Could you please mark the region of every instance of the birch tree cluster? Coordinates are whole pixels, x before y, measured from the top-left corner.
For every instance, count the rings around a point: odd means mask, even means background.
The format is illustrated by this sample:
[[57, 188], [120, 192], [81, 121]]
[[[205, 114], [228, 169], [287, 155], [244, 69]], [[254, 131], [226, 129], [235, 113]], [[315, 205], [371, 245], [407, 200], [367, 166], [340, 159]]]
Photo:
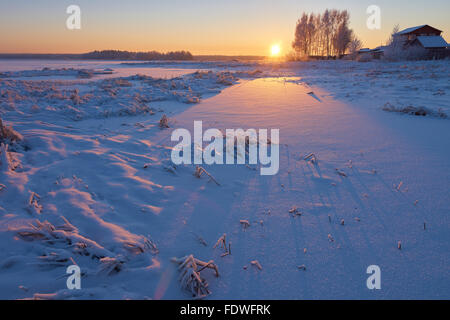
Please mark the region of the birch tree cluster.
[[334, 9], [330, 10], [328, 8], [325, 12], [317, 14], [313, 13], [307, 14], [305, 12], [297, 22], [295, 33], [295, 39], [292, 44], [292, 46], [298, 56], [302, 57], [315, 56], [331, 57], [332, 56], [339, 56], [345, 54], [350, 48], [351, 43], [357, 40], [352, 30], [349, 26], [350, 20], [350, 15], [346, 9], [342, 11]]

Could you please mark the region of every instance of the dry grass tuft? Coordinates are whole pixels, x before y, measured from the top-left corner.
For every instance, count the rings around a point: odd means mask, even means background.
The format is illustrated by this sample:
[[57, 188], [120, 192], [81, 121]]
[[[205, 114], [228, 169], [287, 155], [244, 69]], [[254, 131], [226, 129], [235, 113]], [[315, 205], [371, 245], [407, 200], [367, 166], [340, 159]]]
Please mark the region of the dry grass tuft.
[[251, 264], [252, 265], [256, 267], [260, 270], [262, 271], [263, 269], [261, 265], [258, 260], [254, 260], [250, 262]]
[[307, 155], [304, 158], [304, 160], [308, 162], [308, 161], [312, 163], [313, 164], [317, 164], [318, 162], [318, 160], [315, 154], [313, 153], [311, 153]]
[[109, 276], [116, 274], [123, 270], [124, 265], [125, 261], [121, 259], [117, 258], [105, 257], [100, 259], [101, 264], [100, 269], [98, 273], [101, 274], [105, 274]]
[[227, 244], [229, 245], [227, 246], [226, 238], [226, 234], [223, 234], [218, 240], [214, 246], [213, 249], [220, 247], [224, 249], [225, 251], [221, 256], [221, 257], [225, 257], [226, 256], [231, 255], [231, 243]]
[[199, 166], [196, 166], [196, 169], [194, 173], [194, 176], [198, 178], [201, 178], [202, 174], [206, 174], [210, 179], [211, 180], [219, 186], [221, 186], [220, 185], [214, 177], [206, 171], [203, 167]]
[[204, 298], [210, 294], [207, 281], [201, 277], [201, 271], [207, 269], [211, 269], [215, 271], [216, 278], [219, 276], [218, 267], [215, 265], [213, 260], [206, 262], [197, 259], [192, 255], [180, 258], [172, 258], [172, 262], [179, 264], [179, 268], [178, 268], [181, 273], [179, 279], [183, 288], [188, 291], [192, 293], [193, 297], [200, 299]]
[[159, 123], [159, 127], [163, 129], [168, 128], [169, 128], [169, 122], [168, 117], [164, 114], [160, 120]]
[[10, 126], [9, 127], [3, 124], [3, 122], [1, 118], [0, 119], [0, 142], [11, 143], [19, 142], [23, 140], [23, 137]]

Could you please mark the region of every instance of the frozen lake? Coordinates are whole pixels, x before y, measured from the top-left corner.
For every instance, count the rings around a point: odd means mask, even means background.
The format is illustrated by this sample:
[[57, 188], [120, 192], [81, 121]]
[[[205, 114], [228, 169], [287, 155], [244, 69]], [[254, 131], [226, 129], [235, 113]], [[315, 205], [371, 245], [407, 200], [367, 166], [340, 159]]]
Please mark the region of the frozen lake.
[[[71, 60], [48, 60], [32, 59], [28, 60], [24, 59], [0, 59], [0, 72], [14, 72], [28, 70], [41, 70], [45, 68], [54, 69], [70, 68], [77, 69], [87, 69], [101, 71], [108, 69], [114, 70], [112, 73], [104, 74], [96, 74], [90, 80], [96, 80], [109, 78], [124, 77], [130, 76], [138, 74], [149, 76], [155, 78], [170, 79], [194, 72], [200, 69], [193, 68], [189, 68], [189, 64], [184, 66], [183, 62], [178, 63], [173, 67], [167, 66], [162, 63], [152, 62], [144, 65], [142, 61], [135, 62], [133, 61], [111, 61], [101, 60], [97, 61]], [[13, 78], [16, 80], [72, 80], [77, 78], [68, 76], [40, 76], [38, 77], [25, 77]]]

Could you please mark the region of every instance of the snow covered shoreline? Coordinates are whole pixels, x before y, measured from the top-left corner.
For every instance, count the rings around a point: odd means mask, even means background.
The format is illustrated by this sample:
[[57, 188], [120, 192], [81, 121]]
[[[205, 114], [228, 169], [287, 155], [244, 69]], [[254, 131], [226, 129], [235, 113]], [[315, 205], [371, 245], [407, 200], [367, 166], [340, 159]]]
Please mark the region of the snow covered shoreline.
[[[208, 283], [212, 299], [225, 299], [448, 298], [450, 294], [448, 218], [450, 169], [450, 121], [433, 117], [400, 116], [382, 111], [384, 104], [424, 107], [449, 114], [449, 61], [386, 64], [341, 62], [274, 64], [261, 63], [250, 69], [228, 68], [225, 62], [212, 71], [200, 71], [169, 79], [159, 79], [141, 75], [76, 83], [61, 81], [28, 81], [0, 76], [0, 118], [24, 137], [22, 142], [11, 143], [0, 159], [0, 243], [0, 298], [99, 299], [182, 299], [191, 297], [180, 285], [178, 268], [170, 259], [192, 255], [204, 262], [215, 260], [220, 276], [207, 268], [200, 273]], [[207, 127], [222, 128], [254, 127], [280, 128], [280, 173], [274, 177], [260, 177], [253, 167], [205, 167], [222, 185], [194, 176], [195, 166], [174, 166], [170, 160], [170, 134], [174, 128], [190, 128], [195, 120], [203, 120]], [[365, 287], [366, 267], [378, 263], [383, 271], [383, 290], [373, 293]], [[82, 271], [82, 291], [65, 289], [66, 266], [78, 264]], [[212, 247], [225, 232], [231, 255], [225, 247]], [[161, 129], [158, 123], [164, 113], [170, 118], [170, 129]], [[317, 164], [305, 158], [310, 152], [317, 156]]]

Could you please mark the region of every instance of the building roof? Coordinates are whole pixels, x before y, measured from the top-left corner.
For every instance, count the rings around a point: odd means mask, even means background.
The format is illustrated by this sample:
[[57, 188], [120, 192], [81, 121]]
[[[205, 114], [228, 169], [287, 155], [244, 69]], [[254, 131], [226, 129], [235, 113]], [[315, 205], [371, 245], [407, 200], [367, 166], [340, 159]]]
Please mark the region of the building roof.
[[409, 33], [417, 30], [421, 28], [427, 26], [425, 25], [419, 25], [421, 26], [412, 27], [405, 29], [396, 33], [398, 35], [404, 34], [408, 34]]
[[434, 28], [428, 25], [421, 25], [419, 26], [411, 27], [403, 30], [395, 34], [398, 35], [403, 35], [408, 34], [415, 31], [427, 26], [436, 30], [442, 32], [441, 30]]
[[372, 50], [375, 51], [383, 51], [389, 46], [379, 46], [374, 49]]
[[446, 41], [440, 36], [418, 36], [417, 39], [422, 45], [425, 48], [438, 48], [447, 47], [448, 45]]
[[381, 46], [377, 47], [373, 49], [367, 48], [363, 48], [359, 50], [358, 49], [358, 53], [373, 53], [382, 52], [388, 47], [386, 46]]

